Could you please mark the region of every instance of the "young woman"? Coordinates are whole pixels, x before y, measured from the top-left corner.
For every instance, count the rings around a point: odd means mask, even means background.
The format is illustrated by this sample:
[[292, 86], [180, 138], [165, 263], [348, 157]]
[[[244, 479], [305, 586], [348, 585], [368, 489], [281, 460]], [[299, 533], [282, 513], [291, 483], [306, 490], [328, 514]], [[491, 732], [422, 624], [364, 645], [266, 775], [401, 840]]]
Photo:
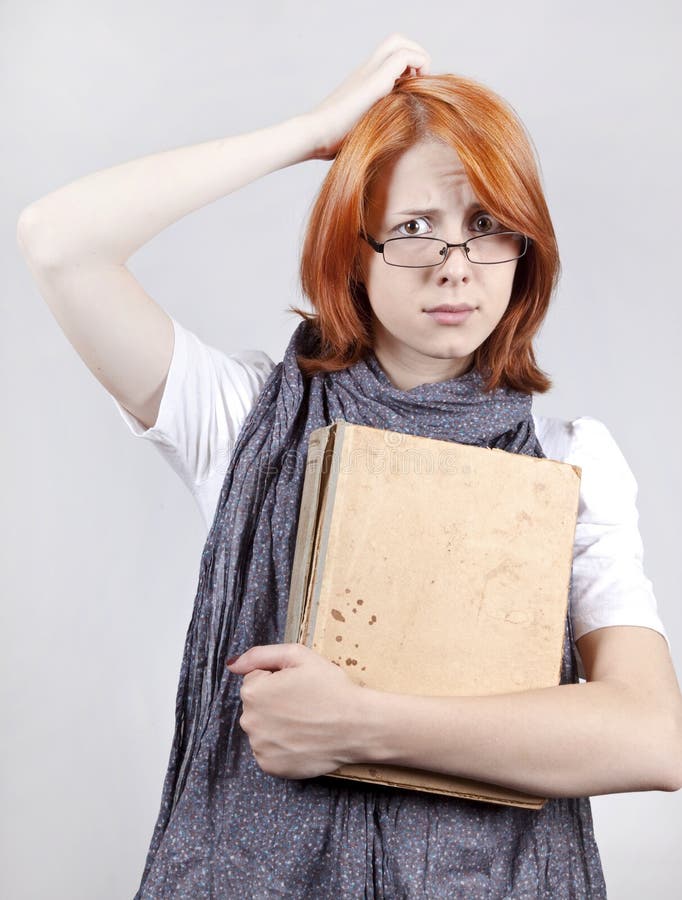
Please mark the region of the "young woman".
[[[32, 205], [22, 216], [19, 231], [28, 262], [61, 327], [114, 400], [133, 433], [154, 441], [192, 490], [209, 528], [178, 689], [176, 730], [158, 819], [137, 898], [605, 897], [605, 884], [592, 826], [589, 795], [636, 790], [676, 790], [681, 786], [682, 699], [650, 583], [642, 571], [634, 477], [606, 426], [589, 416], [566, 422], [533, 415], [532, 395], [551, 386], [534, 361], [532, 341], [546, 313], [560, 268], [556, 242], [529, 140], [511, 108], [491, 91], [463, 77], [430, 75], [428, 53], [396, 33], [314, 111], [261, 131], [148, 157], [78, 180]], [[412, 697], [360, 687], [340, 668], [303, 646], [282, 642], [309, 432], [340, 417], [361, 424], [568, 461], [582, 466], [581, 498], [561, 678], [555, 688], [481, 697]], [[278, 365], [258, 351], [227, 355], [201, 341], [147, 297], [123, 264], [138, 247], [185, 214], [273, 170], [310, 158], [333, 160], [312, 213], [301, 260], [302, 285], [316, 312], [302, 317]], [[540, 811], [324, 778], [343, 763], [370, 761], [400, 764], [491, 782], [551, 798]]]

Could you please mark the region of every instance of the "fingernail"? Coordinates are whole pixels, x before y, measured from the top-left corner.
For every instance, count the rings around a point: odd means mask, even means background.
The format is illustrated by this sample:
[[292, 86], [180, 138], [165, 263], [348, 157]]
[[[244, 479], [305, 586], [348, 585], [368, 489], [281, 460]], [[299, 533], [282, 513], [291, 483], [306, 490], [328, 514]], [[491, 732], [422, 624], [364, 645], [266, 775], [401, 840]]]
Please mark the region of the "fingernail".
[[238, 659], [241, 654], [239, 654], [231, 658], [226, 661], [226, 665], [228, 666], [232, 664]]

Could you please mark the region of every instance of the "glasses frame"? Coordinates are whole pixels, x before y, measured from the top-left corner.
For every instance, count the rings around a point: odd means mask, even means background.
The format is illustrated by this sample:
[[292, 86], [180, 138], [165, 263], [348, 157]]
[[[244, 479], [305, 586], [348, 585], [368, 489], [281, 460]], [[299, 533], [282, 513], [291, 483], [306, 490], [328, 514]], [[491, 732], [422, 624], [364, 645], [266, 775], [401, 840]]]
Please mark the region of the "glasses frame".
[[[462, 248], [468, 261], [477, 265], [495, 265], [502, 264], [522, 258], [526, 253], [529, 245], [533, 243], [532, 239], [520, 232], [515, 231], [491, 232], [495, 235], [508, 234], [520, 235], [524, 240], [523, 252], [516, 257], [506, 260], [491, 262], [481, 262], [471, 259], [469, 252], [469, 246], [472, 242], [488, 235], [477, 235], [461, 243], [449, 243], [445, 240], [428, 236], [403, 236], [386, 240], [382, 243], [378, 242], [368, 234], [359, 231], [359, 236], [365, 240], [377, 252], [381, 253], [385, 263], [395, 267], [420, 268], [440, 266], [446, 261], [452, 248]], [[446, 247], [446, 251], [441, 262], [417, 266], [408, 266], [387, 261], [384, 254], [385, 245], [395, 240], [430, 240], [438, 242]]]

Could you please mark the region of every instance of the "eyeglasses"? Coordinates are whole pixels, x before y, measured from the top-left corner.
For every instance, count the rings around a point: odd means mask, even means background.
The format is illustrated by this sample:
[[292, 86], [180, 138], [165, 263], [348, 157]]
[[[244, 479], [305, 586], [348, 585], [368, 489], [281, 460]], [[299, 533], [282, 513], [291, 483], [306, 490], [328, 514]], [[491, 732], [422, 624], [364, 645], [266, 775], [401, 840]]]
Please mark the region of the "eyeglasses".
[[360, 232], [359, 236], [366, 240], [375, 251], [382, 253], [385, 261], [389, 265], [405, 267], [428, 267], [441, 265], [448, 257], [450, 248], [462, 248], [469, 262], [480, 264], [497, 264], [515, 260], [523, 256], [532, 240], [519, 232], [506, 231], [475, 236], [462, 243], [449, 243], [441, 239], [421, 236], [392, 238], [382, 243], [378, 242], [369, 235]]

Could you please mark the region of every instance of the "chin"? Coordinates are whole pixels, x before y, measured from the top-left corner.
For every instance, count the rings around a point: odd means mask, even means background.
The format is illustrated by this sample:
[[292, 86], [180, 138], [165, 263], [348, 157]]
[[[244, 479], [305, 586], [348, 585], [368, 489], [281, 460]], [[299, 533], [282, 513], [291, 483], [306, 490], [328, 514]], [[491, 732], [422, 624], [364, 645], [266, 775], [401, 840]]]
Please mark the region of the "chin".
[[442, 358], [461, 359], [469, 356], [476, 348], [479, 345], [469, 340], [465, 343], [448, 340], [446, 335], [444, 340], [438, 345], [433, 344], [429, 347], [425, 348], [426, 353], [437, 358]]

